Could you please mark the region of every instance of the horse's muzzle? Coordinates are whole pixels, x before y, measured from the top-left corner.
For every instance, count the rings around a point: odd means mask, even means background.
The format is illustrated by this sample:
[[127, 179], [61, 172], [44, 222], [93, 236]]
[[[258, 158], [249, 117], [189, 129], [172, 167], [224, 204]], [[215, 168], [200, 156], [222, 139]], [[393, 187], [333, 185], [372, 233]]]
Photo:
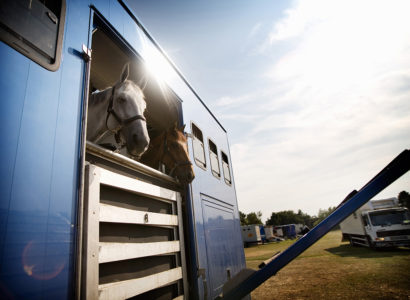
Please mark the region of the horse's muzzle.
[[150, 140], [148, 137], [143, 137], [139, 135], [135, 134], [133, 134], [130, 142], [127, 142], [127, 151], [128, 151], [130, 155], [137, 157], [141, 157], [142, 155], [148, 148]]
[[193, 173], [192, 166], [191, 168], [187, 168], [189, 169], [184, 172], [178, 173], [176, 175], [179, 181], [183, 184], [188, 184], [192, 182], [194, 180], [195, 176], [194, 171]]

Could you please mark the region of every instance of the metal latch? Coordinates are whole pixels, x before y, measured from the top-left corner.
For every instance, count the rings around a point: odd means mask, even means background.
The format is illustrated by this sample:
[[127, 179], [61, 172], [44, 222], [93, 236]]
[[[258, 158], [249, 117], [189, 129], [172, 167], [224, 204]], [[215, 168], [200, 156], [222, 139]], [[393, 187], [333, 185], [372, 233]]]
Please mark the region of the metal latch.
[[52, 12], [48, 11], [47, 10], [46, 14], [51, 21], [55, 24], [57, 24], [58, 20], [58, 19]]

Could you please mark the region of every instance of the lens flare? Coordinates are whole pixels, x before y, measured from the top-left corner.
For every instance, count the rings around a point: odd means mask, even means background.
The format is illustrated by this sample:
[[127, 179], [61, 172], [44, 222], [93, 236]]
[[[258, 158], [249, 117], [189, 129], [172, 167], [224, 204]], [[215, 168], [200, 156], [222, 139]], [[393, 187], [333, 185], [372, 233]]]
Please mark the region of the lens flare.
[[47, 267], [51, 267], [51, 271], [47, 272], [43, 271], [45, 264], [40, 262], [35, 258], [38, 257], [37, 253], [41, 252], [41, 248], [40, 244], [33, 241], [29, 241], [25, 247], [22, 254], [22, 264], [24, 272], [29, 276], [38, 280], [49, 280], [54, 278], [59, 275], [64, 268], [65, 262], [53, 262], [49, 260], [46, 261]]

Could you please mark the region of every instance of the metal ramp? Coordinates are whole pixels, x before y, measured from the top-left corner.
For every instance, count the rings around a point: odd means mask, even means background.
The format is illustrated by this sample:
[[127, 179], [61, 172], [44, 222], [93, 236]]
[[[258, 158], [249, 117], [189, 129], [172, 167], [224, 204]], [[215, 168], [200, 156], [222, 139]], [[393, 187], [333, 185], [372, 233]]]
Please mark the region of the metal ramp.
[[369, 182], [358, 191], [354, 191], [350, 193], [339, 207], [329, 216], [299, 240], [293, 244], [283, 252], [275, 257], [260, 270], [258, 271], [247, 269], [242, 270], [238, 275], [231, 279], [223, 288], [223, 295], [219, 295], [217, 299], [230, 299], [234, 300], [243, 298], [272, 276], [312, 245], [342, 221], [393, 182], [410, 170], [410, 150], [405, 150], [399, 155]]
[[[187, 282], [182, 217], [181, 196], [180, 192], [142, 180], [136, 176], [132, 176], [99, 165], [87, 164], [85, 170], [85, 177], [82, 271], [82, 291], [81, 298], [88, 299], [125, 299], [129, 298], [140, 299], [163, 297], [177, 299], [187, 299]], [[110, 152], [93, 145], [87, 145], [105, 154], [111, 156]]]

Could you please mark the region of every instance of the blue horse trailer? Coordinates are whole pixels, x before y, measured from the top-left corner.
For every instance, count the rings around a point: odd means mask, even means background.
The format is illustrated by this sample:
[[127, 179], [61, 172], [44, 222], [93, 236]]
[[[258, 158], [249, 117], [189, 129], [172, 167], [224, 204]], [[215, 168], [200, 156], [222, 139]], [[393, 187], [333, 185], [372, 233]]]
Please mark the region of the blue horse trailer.
[[[222, 126], [135, 16], [129, 3], [125, 0], [55, 1], [2, 0], [0, 4], [0, 88], [3, 96], [0, 106], [2, 146], [0, 152], [0, 299], [7, 299], [224, 299], [242, 299], [375, 195], [410, 169], [410, 150], [404, 151], [358, 192], [353, 191], [335, 212], [281, 254], [273, 257], [258, 271], [246, 269], [240, 229], [239, 218], [227, 133]], [[130, 65], [129, 76], [143, 87], [147, 106], [145, 117], [150, 137], [154, 138], [176, 124], [184, 125], [189, 138], [188, 149], [196, 177], [189, 185], [182, 185], [172, 177], [123, 155], [86, 140], [88, 93], [112, 86], [118, 81], [123, 65]]]
[[[126, 298], [213, 299], [221, 294], [223, 284], [245, 267], [232, 165], [226, 131], [136, 17], [129, 2], [120, 0], [58, 1], [22, 1], [5, 0], [0, 3], [0, 85], [2, 96], [0, 113], [2, 126], [0, 209], [0, 291], [1, 299], [51, 299], [92, 298], [113, 299]], [[87, 142], [86, 131], [88, 93], [114, 85], [125, 63], [130, 63], [130, 76], [143, 85], [147, 104], [146, 118], [150, 134], [154, 136], [174, 124], [186, 124], [185, 131], [189, 134], [188, 147], [196, 178], [187, 186], [180, 185], [174, 178], [93, 143]]]

